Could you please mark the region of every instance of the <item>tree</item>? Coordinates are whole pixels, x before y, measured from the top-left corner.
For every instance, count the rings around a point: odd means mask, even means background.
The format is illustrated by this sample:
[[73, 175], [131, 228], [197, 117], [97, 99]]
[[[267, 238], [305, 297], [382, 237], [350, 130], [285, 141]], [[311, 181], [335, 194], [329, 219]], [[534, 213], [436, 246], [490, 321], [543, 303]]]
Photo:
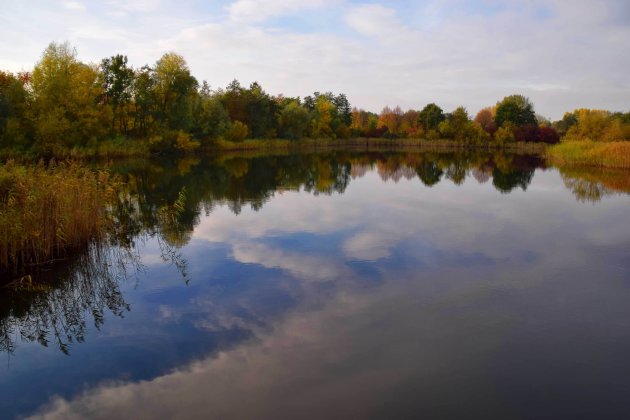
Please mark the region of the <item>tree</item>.
[[196, 80], [191, 74], [186, 62], [182, 56], [172, 52], [163, 55], [156, 63], [153, 73], [155, 95], [158, 107], [158, 116], [165, 124], [168, 128], [177, 130], [181, 129], [186, 130], [190, 129], [193, 123], [192, 112], [192, 108], [197, 89], [198, 84]]
[[245, 89], [241, 87], [240, 83], [235, 78], [227, 87], [225, 91], [221, 96], [221, 100], [232, 121], [240, 121], [246, 124], [249, 122], [246, 106]]
[[338, 117], [340, 123], [345, 125], [349, 127], [352, 123], [352, 112], [350, 104], [345, 94], [341, 93], [334, 97], [332, 101], [336, 108]]
[[134, 73], [133, 69], [127, 66], [128, 58], [119, 54], [109, 58], [103, 59], [101, 63], [101, 75], [106, 96], [112, 108], [112, 130], [116, 130], [116, 120], [118, 119], [119, 125], [118, 129], [123, 132], [127, 133], [128, 127], [125, 110], [131, 99], [133, 94], [133, 89]]
[[194, 123], [194, 127], [193, 131], [196, 136], [200, 138], [216, 138], [225, 134], [230, 126], [230, 121], [229, 116], [223, 105], [218, 97], [209, 93], [209, 88], [205, 89], [202, 87], [197, 101], [195, 105], [193, 115]]
[[418, 120], [419, 125], [422, 126], [425, 131], [432, 130], [437, 130], [439, 123], [445, 120], [445, 116], [443, 111], [440, 107], [433, 103], [430, 103], [423, 108], [420, 112]]
[[460, 141], [464, 140], [467, 136], [470, 122], [468, 112], [463, 106], [459, 106], [450, 116], [449, 121], [453, 131], [453, 136], [456, 140]]
[[277, 134], [275, 113], [276, 115], [276, 103], [262, 88], [257, 82], [251, 84], [250, 89], [244, 91], [245, 107], [247, 114], [247, 119], [250, 132], [252, 138], [275, 137]]
[[30, 125], [26, 115], [30, 100], [28, 92], [25, 86], [25, 81], [18, 76], [0, 71], [0, 147], [18, 147], [23, 148], [30, 145]]
[[332, 120], [333, 122], [334, 105], [325, 95], [321, 95], [317, 97], [315, 104], [314, 117], [312, 124], [312, 136], [315, 138], [334, 138], [335, 136], [331, 126]]
[[310, 120], [308, 111], [296, 101], [291, 101], [282, 108], [279, 117], [280, 132], [282, 137], [288, 138], [294, 140], [302, 138], [308, 130]]
[[111, 120], [111, 108], [101, 100], [104, 94], [103, 88], [99, 82], [100, 77], [97, 67], [85, 65], [77, 60], [75, 51], [68, 43], [61, 44], [51, 43], [44, 52], [41, 59], [34, 68], [31, 85], [33, 94], [37, 143], [41, 152], [48, 153], [91, 143], [104, 136]]
[[402, 116], [399, 128], [399, 133], [407, 137], [413, 138], [417, 138], [422, 136], [423, 132], [422, 128], [418, 124], [419, 116], [419, 112], [414, 110], [407, 110]]
[[396, 136], [399, 132], [399, 127], [402, 120], [403, 113], [400, 107], [398, 106], [393, 110], [387, 106], [382, 110], [382, 111], [379, 117], [378, 126], [379, 128], [383, 127], [387, 127], [389, 135]]
[[155, 80], [153, 76], [153, 69], [148, 66], [144, 66], [137, 71], [134, 78], [135, 82], [133, 88], [133, 95], [135, 108], [134, 119], [134, 128], [138, 135], [146, 135], [153, 121], [153, 116], [156, 105], [156, 97], [154, 88]]
[[497, 128], [492, 110], [491, 108], [484, 108], [478, 112], [474, 120], [476, 122], [488, 133], [492, 135], [496, 132]]
[[515, 126], [532, 125], [537, 125], [537, 122], [533, 105], [529, 99], [521, 95], [512, 95], [504, 98], [501, 102], [497, 103], [495, 120], [498, 127], [503, 127], [506, 123], [510, 123]]
[[552, 125], [558, 132], [562, 136], [566, 134], [569, 129], [578, 123], [577, 116], [573, 113], [566, 112], [561, 120], [555, 121]]

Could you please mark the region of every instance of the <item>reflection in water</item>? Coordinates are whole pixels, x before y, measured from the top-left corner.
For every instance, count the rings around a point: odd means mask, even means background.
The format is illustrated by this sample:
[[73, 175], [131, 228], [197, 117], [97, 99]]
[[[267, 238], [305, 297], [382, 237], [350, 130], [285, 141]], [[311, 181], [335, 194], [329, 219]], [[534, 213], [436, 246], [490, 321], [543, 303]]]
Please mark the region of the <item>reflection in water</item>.
[[174, 246], [186, 244], [186, 232], [190, 232], [198, 222], [201, 212], [208, 214], [215, 206], [225, 204], [237, 215], [246, 204], [257, 211], [279, 191], [304, 191], [316, 195], [325, 194], [344, 193], [352, 179], [359, 179], [375, 168], [383, 182], [417, 178], [429, 188], [443, 180], [448, 180], [460, 186], [470, 174], [482, 184], [492, 177], [495, 188], [504, 194], [518, 188], [525, 190], [531, 181], [536, 168], [544, 168], [541, 158], [534, 156], [479, 153], [433, 153], [329, 152], [330, 153], [263, 156], [248, 158], [240, 156], [220, 156], [213, 161], [186, 160], [185, 164], [171, 165], [165, 162], [143, 162], [116, 165], [113, 170], [124, 175], [138, 197], [140, 225], [150, 229], [157, 223], [158, 210], [165, 204], [174, 202], [184, 187], [187, 191], [185, 208], [182, 215], [165, 228], [172, 233], [171, 242]]
[[[446, 418], [531, 417], [534, 412], [557, 418], [586, 414], [630, 413], [625, 398], [630, 387], [625, 381], [630, 367], [625, 361], [630, 314], [627, 298], [629, 231], [618, 223], [628, 202], [608, 194], [626, 190], [627, 175], [592, 172], [547, 171], [539, 157], [480, 153], [435, 154], [367, 152], [322, 153], [269, 156], [228, 155], [170, 162], [142, 161], [117, 162], [112, 169], [126, 179], [128, 188], [115, 209], [120, 229], [110, 240], [113, 247], [95, 248], [82, 264], [70, 264], [47, 288], [23, 294], [7, 289], [2, 296], [3, 349], [16, 352], [17, 372], [0, 386], [10, 396], [29, 394], [12, 405], [0, 405], [9, 415], [38, 412], [50, 418], [111, 417], [168, 418], [360, 418], [409, 417]], [[88, 331], [95, 333], [70, 353], [75, 368], [36, 346], [16, 350], [16, 337], [25, 336], [27, 341], [53, 342], [65, 352], [69, 343], [84, 340]], [[138, 267], [140, 257], [144, 281], [134, 289], [119, 266]], [[48, 379], [16, 385], [22, 371], [26, 379], [48, 370]], [[609, 205], [583, 206], [582, 197], [607, 198]], [[111, 318], [103, 325], [103, 314], [109, 311], [126, 319]], [[74, 374], [67, 384], [53, 379]], [[130, 262], [125, 250], [139, 249]], [[172, 276], [173, 271], [186, 280], [187, 287]]]
[[630, 193], [630, 171], [614, 169], [590, 168], [564, 168], [560, 170], [566, 187], [571, 190], [579, 201], [583, 201], [596, 202], [609, 195], [623, 193]]
[[[126, 250], [116, 247], [105, 247], [101, 245], [92, 245], [89, 250], [51, 273], [46, 273], [38, 278], [39, 282], [33, 283], [30, 277], [4, 286], [5, 292], [0, 295], [0, 349], [13, 354], [16, 349], [16, 340], [39, 343], [45, 347], [52, 343], [64, 353], [68, 355], [70, 343], [83, 343], [87, 328], [87, 320], [90, 316], [97, 329], [103, 324], [106, 309], [120, 318], [129, 308], [120, 291], [119, 284], [122, 279], [127, 278], [129, 269], [134, 269], [135, 257]], [[42, 277], [62, 279], [45, 281]]]
[[[437, 153], [334, 152], [330, 153], [248, 157], [236, 156], [220, 156], [213, 161], [203, 163], [199, 158], [185, 158], [172, 165], [165, 162], [133, 161], [114, 164], [113, 170], [124, 176], [128, 189], [114, 208], [117, 230], [110, 240], [115, 247], [95, 246], [54, 276], [65, 281], [38, 283], [34, 286], [20, 283], [2, 295], [4, 315], [0, 315], [0, 326], [3, 338], [1, 350], [15, 351], [15, 336], [47, 345], [52, 338], [65, 353], [71, 341], [82, 342], [85, 328], [83, 313], [91, 313], [97, 327], [102, 321], [102, 312], [105, 307], [119, 315], [126, 306], [118, 288], [118, 279], [126, 273], [124, 267], [133, 260], [130, 252], [138, 241], [157, 236], [162, 259], [174, 265], [185, 280], [187, 276], [187, 262], [177, 250], [189, 242], [202, 213], [208, 214], [218, 205], [226, 204], [233, 213], [239, 214], [245, 204], [257, 211], [278, 192], [293, 190], [327, 195], [344, 192], [352, 179], [359, 179], [375, 169], [383, 182], [418, 179], [429, 188], [446, 179], [460, 186], [469, 175], [482, 185], [492, 179], [493, 186], [501, 193], [508, 193], [518, 187], [525, 191], [532, 180], [535, 169], [544, 166], [537, 156], [478, 153], [473, 152]], [[614, 192], [630, 192], [630, 176], [627, 171], [562, 169], [564, 183], [580, 201], [597, 201]], [[242, 245], [240, 251], [244, 253], [248, 246]]]

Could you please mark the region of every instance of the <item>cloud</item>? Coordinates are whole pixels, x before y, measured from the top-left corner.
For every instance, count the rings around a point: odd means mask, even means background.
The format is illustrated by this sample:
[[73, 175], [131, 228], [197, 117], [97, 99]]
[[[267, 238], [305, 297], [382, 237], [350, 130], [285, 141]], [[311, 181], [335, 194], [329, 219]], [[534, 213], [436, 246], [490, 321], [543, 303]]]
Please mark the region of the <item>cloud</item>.
[[66, 9], [76, 11], [81, 11], [85, 10], [85, 5], [80, 2], [76, 1], [65, 1], [64, 0], [63, 5]]
[[[512, 93], [524, 93], [535, 102], [537, 113], [559, 119], [565, 111], [580, 107], [626, 110], [630, 108], [630, 88], [625, 69], [630, 68], [630, 55], [622, 53], [630, 49], [630, 8], [627, 1], [611, 0], [600, 2], [597, 7], [587, 0], [580, 0], [569, 7], [561, 0], [522, 2], [468, 1], [392, 2], [356, 4], [339, 0], [314, 0], [303, 2], [284, 0], [255, 1], [236, 0], [226, 6], [185, 4], [180, 7], [154, 0], [126, 2], [112, 0], [100, 8], [91, 6], [79, 14], [43, 2], [34, 8], [16, 2], [6, 6], [1, 17], [0, 38], [18, 40], [0, 45], [0, 67], [13, 71], [27, 69], [35, 63], [48, 42], [68, 40], [76, 45], [81, 59], [97, 62], [105, 56], [123, 51], [135, 66], [154, 63], [162, 53], [173, 49], [185, 55], [195, 76], [215, 87], [227, 85], [235, 77], [245, 84], [258, 80], [269, 93], [302, 97], [314, 91], [330, 90], [347, 94], [352, 104], [377, 112], [386, 104], [418, 109], [430, 102], [436, 102], [447, 111], [464, 104], [472, 114]], [[49, 23], [63, 21], [63, 28]], [[82, 3], [71, 1], [75, 8]]]
[[299, 11], [313, 9], [320, 7], [332, 1], [326, 0], [306, 0], [302, 1], [288, 0], [237, 0], [226, 7], [231, 20], [238, 22], [253, 23], [262, 22], [272, 17], [295, 13]]
[[246, 243], [239, 243], [233, 246], [233, 256], [235, 260], [243, 263], [258, 264], [267, 268], [274, 268], [284, 270], [290, 274], [309, 281], [326, 281], [338, 279], [349, 272], [341, 263], [322, 256], [315, 256], [293, 252], [289, 252], [282, 249], [275, 249], [264, 244]]
[[405, 28], [402, 24], [396, 17], [396, 9], [385, 7], [378, 4], [368, 4], [357, 6], [352, 8], [345, 17], [345, 21], [351, 28], [364, 35], [373, 36], [378, 36], [393, 32]]

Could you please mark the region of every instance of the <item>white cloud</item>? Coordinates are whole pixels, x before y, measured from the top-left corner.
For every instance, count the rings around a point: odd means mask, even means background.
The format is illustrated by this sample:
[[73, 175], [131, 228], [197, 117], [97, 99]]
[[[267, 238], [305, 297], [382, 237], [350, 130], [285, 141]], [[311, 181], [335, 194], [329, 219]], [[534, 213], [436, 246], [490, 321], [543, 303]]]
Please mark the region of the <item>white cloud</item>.
[[64, 1], [63, 4], [64, 7], [69, 10], [80, 11], [86, 10], [85, 9], [85, 5], [80, 2], [76, 1]]
[[378, 4], [369, 4], [357, 6], [352, 8], [345, 17], [345, 21], [351, 28], [364, 35], [373, 36], [381, 36], [405, 29], [401, 22], [397, 18], [395, 9], [382, 6]]
[[238, 22], [262, 22], [272, 17], [294, 13], [299, 11], [317, 8], [332, 2], [329, 0], [306, 0], [302, 1], [290, 0], [237, 0], [226, 7], [231, 19]]
[[[196, 78], [207, 80], [213, 86], [224, 86], [236, 77], [245, 84], [258, 80], [269, 93], [303, 96], [317, 90], [329, 90], [346, 93], [353, 104], [378, 112], [386, 104], [418, 109], [429, 102], [436, 102], [448, 111], [463, 104], [473, 113], [511, 93], [523, 93], [532, 99], [539, 113], [559, 119], [565, 111], [580, 107], [626, 110], [630, 108], [630, 88], [625, 69], [630, 68], [630, 55], [622, 53], [630, 49], [630, 8], [626, 1], [608, 0], [596, 7], [584, 0], [568, 8], [564, 1], [504, 2], [484, 2], [473, 11], [469, 3], [451, 0], [433, 1], [422, 5], [391, 2], [355, 5], [339, 0], [315, 0], [304, 2], [282, 0], [259, 1], [236, 0], [223, 9], [206, 12], [188, 4], [178, 7], [155, 0], [125, 2], [112, 0], [101, 8], [91, 7], [79, 14], [41, 2], [37, 7], [27, 7], [20, 3], [8, 4], [0, 18], [0, 38], [18, 40], [0, 45], [0, 67], [16, 72], [31, 67], [49, 42], [68, 40], [77, 46], [80, 58], [91, 62], [122, 51], [135, 66], [154, 63], [165, 51], [175, 50], [185, 55]], [[268, 23], [269, 18], [290, 15], [288, 19]], [[308, 30], [303, 30], [295, 22], [308, 22]], [[134, 16], [133, 25], [123, 16]], [[61, 28], [49, 22], [65, 22]], [[496, 10], [486, 11], [487, 5], [496, 6]]]
[[258, 264], [267, 268], [276, 268], [284, 270], [293, 275], [308, 281], [326, 281], [338, 279], [349, 272], [340, 262], [328, 259], [324, 257], [308, 255], [295, 252], [288, 252], [282, 249], [275, 249], [264, 244], [248, 243], [238, 243], [233, 246], [233, 255], [234, 259], [242, 263]]

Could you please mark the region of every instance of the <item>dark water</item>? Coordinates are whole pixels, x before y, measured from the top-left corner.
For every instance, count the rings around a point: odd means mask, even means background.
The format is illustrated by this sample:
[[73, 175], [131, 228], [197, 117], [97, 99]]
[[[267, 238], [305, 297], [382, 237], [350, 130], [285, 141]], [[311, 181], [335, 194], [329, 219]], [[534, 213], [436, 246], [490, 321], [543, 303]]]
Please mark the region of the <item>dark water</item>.
[[344, 418], [574, 418], [630, 418], [630, 195], [630, 174], [610, 171], [557, 171], [534, 157], [472, 154], [446, 155], [355, 152], [258, 157], [224, 157], [170, 162], [129, 162], [111, 167], [128, 182], [128, 190], [117, 208], [120, 231], [106, 243], [46, 274], [50, 282], [31, 291], [5, 289], [0, 296], [0, 329], [4, 363], [0, 370], [0, 418], [39, 415], [51, 418]]

